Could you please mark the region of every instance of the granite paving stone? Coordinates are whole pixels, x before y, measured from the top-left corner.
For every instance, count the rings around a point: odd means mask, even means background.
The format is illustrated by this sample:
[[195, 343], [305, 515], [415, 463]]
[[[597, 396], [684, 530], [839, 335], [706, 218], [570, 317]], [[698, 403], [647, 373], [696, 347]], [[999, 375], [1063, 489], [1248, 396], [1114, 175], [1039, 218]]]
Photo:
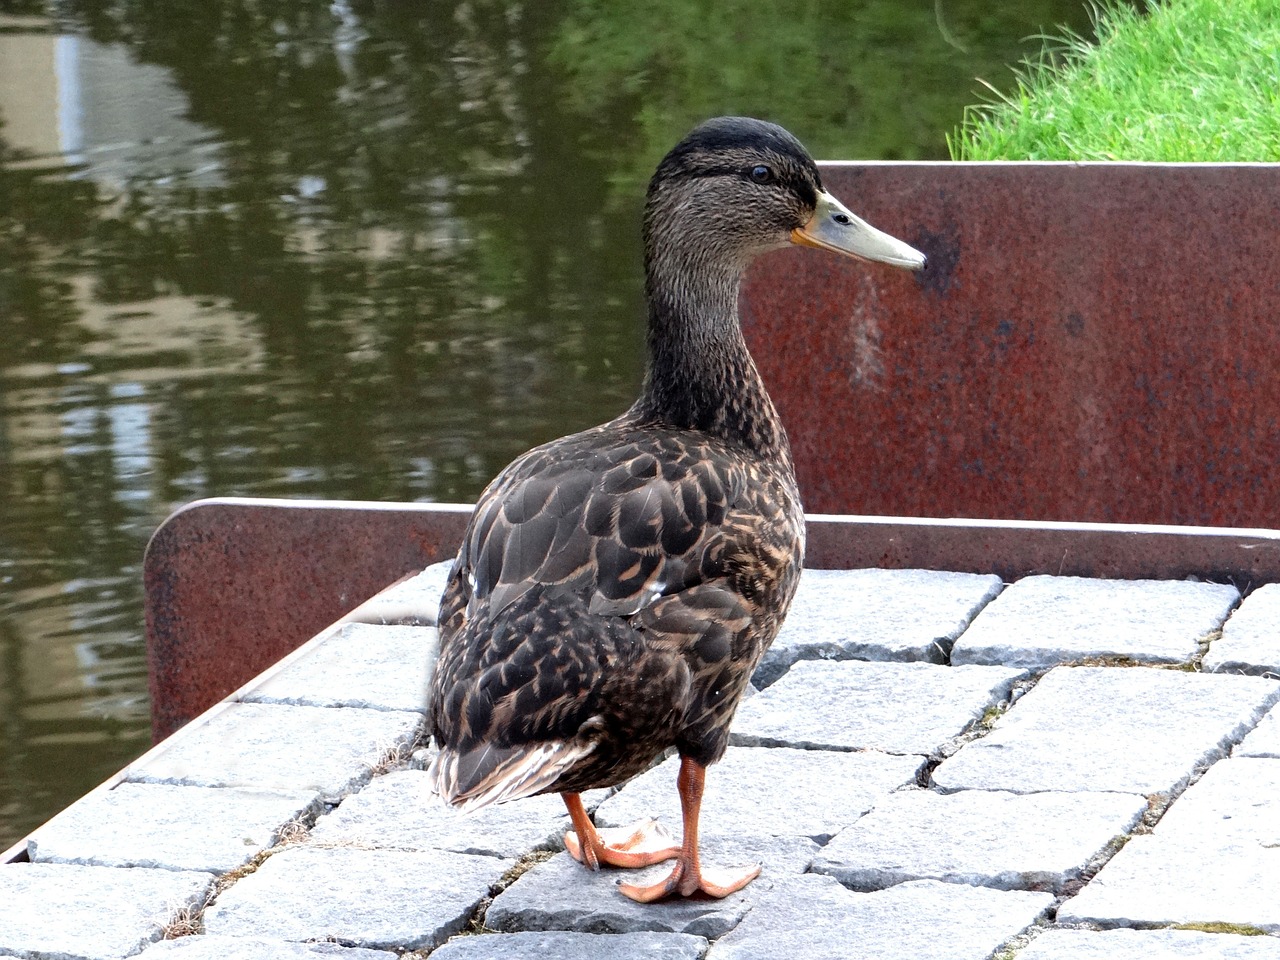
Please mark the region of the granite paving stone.
[[852, 661], [814, 661], [798, 663], [779, 681], [742, 704], [734, 721], [730, 741], [736, 744], [843, 750], [868, 749], [894, 753], [932, 755], [981, 717], [987, 708], [1009, 697], [1013, 681], [1026, 675], [1025, 670], [982, 666], [948, 667], [931, 664]]
[[1062, 922], [1084, 922], [1105, 926], [1162, 925], [1192, 923], [1220, 923], [1245, 925], [1280, 934], [1280, 853], [1262, 848], [1256, 842], [1226, 841], [1215, 847], [1190, 843], [1182, 844], [1149, 835], [1134, 837], [1075, 898], [1064, 903], [1057, 917]]
[[706, 836], [700, 846], [704, 864], [726, 868], [760, 862], [763, 874], [742, 890], [719, 900], [704, 899], [668, 900], [653, 904], [638, 904], [624, 897], [615, 887], [620, 880], [640, 884], [655, 883], [672, 870], [671, 862], [636, 870], [602, 870], [593, 873], [563, 852], [532, 868], [492, 901], [485, 916], [486, 927], [505, 932], [548, 930], [604, 934], [641, 932], [682, 933], [715, 939], [734, 927], [782, 877], [802, 874], [811, 862], [818, 845], [811, 841], [794, 837], [780, 838]]
[[69, 960], [114, 960], [139, 952], [145, 944], [160, 938], [165, 926], [182, 909], [202, 905], [214, 881], [210, 873], [137, 868], [131, 869], [69, 864], [12, 863], [0, 865], [0, 951], [8, 951], [12, 956]]
[[155, 960], [172, 957], [181, 960], [315, 960], [322, 957], [331, 960], [392, 960], [398, 956], [395, 952], [345, 947], [334, 942], [300, 943], [254, 937], [237, 937], [195, 935], [154, 943], [139, 955], [144, 960]]
[[1147, 926], [1184, 923], [1238, 923], [1280, 934], [1280, 760], [1248, 758], [1223, 760], [1174, 802], [1151, 834], [1134, 837], [1077, 896], [1066, 902], [1059, 911], [1059, 920], [1092, 922], [1104, 926]]
[[1154, 835], [1175, 838], [1190, 833], [1203, 840], [1222, 837], [1245, 839], [1256, 838], [1265, 846], [1280, 847], [1280, 760], [1257, 758], [1232, 758], [1215, 764], [1169, 808], [1154, 829]]
[[1248, 757], [1263, 757], [1280, 759], [1280, 707], [1273, 707], [1259, 723], [1233, 751], [1233, 756]]
[[1210, 671], [1254, 674], [1267, 673], [1280, 675], [1280, 583], [1265, 584], [1250, 593], [1224, 625], [1221, 637], [1212, 641], [1203, 661], [1203, 668]]
[[297, 844], [272, 855], [254, 872], [229, 887], [205, 912], [204, 923], [207, 934], [260, 937], [297, 941], [332, 938], [358, 947], [412, 949], [435, 947], [462, 928], [481, 901], [512, 863], [499, 858], [467, 856], [441, 851], [427, 852], [313, 847]]
[[[895, 789], [914, 781], [924, 759], [917, 756], [896, 756], [873, 752], [857, 753], [771, 748], [730, 747], [721, 761], [708, 769], [700, 822], [702, 836], [728, 833], [807, 837], [822, 843], [867, 812], [877, 801]], [[676, 787], [679, 759], [673, 756], [628, 783], [623, 789], [602, 803], [595, 814], [599, 826], [623, 826], [645, 818], [658, 818], [678, 837], [681, 821], [679, 799]]]
[[711, 946], [706, 960], [777, 960], [780, 956], [810, 960], [902, 960], [927, 957], [931, 960], [987, 960], [1000, 945], [1030, 925], [1052, 905], [1051, 894], [1003, 891], [927, 880], [904, 883], [882, 891], [859, 893], [847, 890], [831, 877], [809, 875], [781, 879], [734, 930]]
[[249, 702], [425, 712], [428, 669], [427, 649], [434, 641], [435, 627], [387, 626], [352, 622], [244, 695], [242, 700]]
[[173, 783], [201, 786], [243, 786], [274, 789], [317, 791], [324, 800], [336, 800], [369, 780], [374, 765], [390, 749], [411, 743], [423, 719], [419, 713], [342, 708], [235, 703], [195, 730], [181, 732], [171, 747], [130, 773], [130, 779], [138, 782]]
[[[444, 805], [432, 790], [426, 772], [418, 770], [400, 770], [375, 778], [368, 786], [319, 819], [311, 832], [314, 841], [326, 843], [351, 843], [364, 846], [415, 850], [440, 849], [459, 853], [516, 858], [532, 850], [563, 850], [563, 834], [570, 826], [563, 800], [555, 793], [492, 806], [465, 815]], [[582, 797], [589, 812], [605, 797], [607, 791], [593, 791]]]
[[1148, 806], [1145, 797], [1114, 793], [1039, 793], [1026, 795], [970, 790], [949, 796], [919, 789], [891, 794], [860, 820], [836, 836], [815, 858], [813, 872], [831, 875], [853, 890], [870, 891], [917, 879], [932, 879], [1011, 890], [1025, 889], [1060, 893], [1067, 882], [1078, 879], [1087, 863], [1117, 837], [1129, 833]]
[[432, 954], [433, 960], [527, 960], [540, 957], [548, 960], [702, 960], [709, 944], [705, 938], [682, 934], [667, 934], [644, 932], [625, 934], [595, 934], [564, 932], [523, 932], [516, 933], [458, 937], [448, 942]]
[[1184, 785], [1197, 770], [1222, 757], [1280, 697], [1280, 682], [1260, 678], [1137, 667], [1060, 667], [1050, 671], [997, 722], [990, 734], [963, 747], [933, 772], [933, 782], [945, 791], [966, 789], [1005, 790], [1021, 793], [1044, 791], [1110, 791], [1148, 795], [1170, 795]]
[[1170, 929], [1144, 930], [1122, 929], [1099, 931], [1074, 929], [1045, 931], [1025, 949], [1017, 953], [1016, 960], [1280, 960], [1280, 938]]
[[454, 560], [450, 559], [430, 565], [419, 573], [383, 591], [364, 605], [358, 621], [373, 624], [397, 624], [421, 626], [436, 626], [440, 601]]
[[982, 607], [1002, 590], [1001, 580], [993, 575], [914, 570], [827, 570], [805, 569], [785, 624], [753, 676], [757, 686], [766, 687], [778, 679], [796, 660], [845, 659], [946, 662], [952, 644]]
[[124, 782], [110, 790], [84, 797], [35, 831], [28, 843], [28, 854], [34, 862], [79, 863], [121, 867], [144, 867], [224, 873], [236, 868], [276, 842], [279, 827], [309, 812], [317, 802], [315, 792], [214, 788]]
[[1125, 657], [1139, 662], [1172, 663], [1188, 661], [1199, 652], [1199, 644], [1221, 627], [1240, 596], [1234, 586], [1192, 581], [1116, 580], [1032, 575], [1011, 585], [986, 607], [956, 642], [951, 653], [952, 664], [999, 664], [1038, 668], [1095, 657]]

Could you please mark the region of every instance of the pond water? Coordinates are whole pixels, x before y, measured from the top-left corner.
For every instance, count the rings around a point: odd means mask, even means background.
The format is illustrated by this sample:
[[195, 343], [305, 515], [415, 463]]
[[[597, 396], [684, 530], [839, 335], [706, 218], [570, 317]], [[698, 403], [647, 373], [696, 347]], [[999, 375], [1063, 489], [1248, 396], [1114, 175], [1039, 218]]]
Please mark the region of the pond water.
[[1040, 48], [1033, 35], [1062, 23], [1087, 34], [1088, 18], [1080, 0], [927, 0], [611, 4], [600, 0], [402, 4], [309, 2], [0, 0], [0, 850], [102, 780], [149, 746], [140, 569], [147, 536], [176, 505], [210, 495], [470, 501], [498, 468], [530, 445], [609, 417], [628, 405], [643, 372], [638, 209], [653, 164], [697, 120], [719, 113], [749, 113], [783, 122], [821, 158], [945, 159], [945, 137], [986, 82], [1009, 88], [1009, 65]]

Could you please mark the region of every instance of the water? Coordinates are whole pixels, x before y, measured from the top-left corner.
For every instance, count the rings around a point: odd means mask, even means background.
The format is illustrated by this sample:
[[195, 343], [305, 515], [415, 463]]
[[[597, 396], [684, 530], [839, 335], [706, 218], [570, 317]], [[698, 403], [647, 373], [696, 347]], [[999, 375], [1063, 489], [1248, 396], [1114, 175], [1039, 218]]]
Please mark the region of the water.
[[1088, 30], [1080, 0], [789, 2], [607, 4], [597, 0], [399, 4], [171, 0], [163, 4], [0, 1], [0, 850], [149, 746], [140, 567], [147, 536], [176, 505], [209, 495], [470, 501], [498, 468], [528, 446], [611, 416], [629, 404], [641, 376], [639, 197], [656, 160], [696, 121], [714, 113], [751, 113], [783, 122], [820, 157], [945, 158], [945, 136], [980, 89], [975, 76], [1008, 88], [1008, 65], [1039, 47], [1028, 35], [1061, 23]]

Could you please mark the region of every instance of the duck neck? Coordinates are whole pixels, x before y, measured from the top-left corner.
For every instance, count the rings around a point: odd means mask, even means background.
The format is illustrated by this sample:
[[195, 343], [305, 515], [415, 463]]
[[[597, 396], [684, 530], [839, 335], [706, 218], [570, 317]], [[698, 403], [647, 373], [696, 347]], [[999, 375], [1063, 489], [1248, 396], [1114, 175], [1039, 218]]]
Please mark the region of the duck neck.
[[743, 445], [765, 456], [791, 463], [788, 440], [741, 333], [737, 306], [738, 292], [743, 270], [739, 265], [670, 257], [647, 262], [648, 336], [649, 363], [642, 395], [633, 409], [643, 420], [710, 434], [731, 443]]

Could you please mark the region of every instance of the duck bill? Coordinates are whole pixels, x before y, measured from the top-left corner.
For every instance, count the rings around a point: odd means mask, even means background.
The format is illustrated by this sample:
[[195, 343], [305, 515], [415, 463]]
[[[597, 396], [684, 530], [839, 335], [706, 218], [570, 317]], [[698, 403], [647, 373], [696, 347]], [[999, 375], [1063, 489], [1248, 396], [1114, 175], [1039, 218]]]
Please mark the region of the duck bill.
[[804, 226], [792, 230], [790, 239], [793, 243], [821, 248], [868, 261], [880, 262], [912, 270], [922, 269], [926, 262], [925, 256], [907, 244], [875, 228], [852, 213], [838, 199], [823, 190], [819, 194], [815, 212]]

